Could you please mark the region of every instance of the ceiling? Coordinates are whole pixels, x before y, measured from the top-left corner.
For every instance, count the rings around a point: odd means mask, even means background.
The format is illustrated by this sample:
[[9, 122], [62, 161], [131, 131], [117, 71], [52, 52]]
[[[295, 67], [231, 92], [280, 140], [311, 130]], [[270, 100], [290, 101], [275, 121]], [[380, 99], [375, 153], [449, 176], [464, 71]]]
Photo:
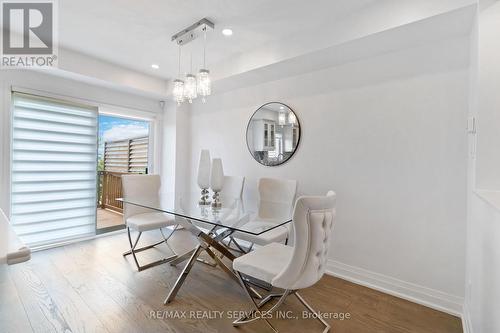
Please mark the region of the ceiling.
[[[167, 79], [177, 76], [177, 67], [178, 48], [170, 39], [172, 35], [204, 17], [211, 19], [215, 24], [215, 30], [208, 35], [207, 67], [246, 51], [258, 49], [260, 45], [269, 44], [303, 30], [313, 30], [318, 27], [318, 34], [324, 32], [319, 27], [323, 27], [337, 18], [342, 18], [374, 0], [317, 0], [313, 1], [291, 0], [150, 0], [143, 1], [130, 0], [59, 0], [59, 42], [60, 46], [80, 53], [141, 72]], [[182, 48], [183, 55], [182, 72], [189, 70], [189, 53], [193, 54], [193, 71], [197, 71], [202, 61], [201, 40], [196, 40]], [[224, 37], [221, 32], [223, 28], [231, 28], [234, 33], [232, 37]], [[153, 63], [161, 66], [157, 70], [150, 68]]]

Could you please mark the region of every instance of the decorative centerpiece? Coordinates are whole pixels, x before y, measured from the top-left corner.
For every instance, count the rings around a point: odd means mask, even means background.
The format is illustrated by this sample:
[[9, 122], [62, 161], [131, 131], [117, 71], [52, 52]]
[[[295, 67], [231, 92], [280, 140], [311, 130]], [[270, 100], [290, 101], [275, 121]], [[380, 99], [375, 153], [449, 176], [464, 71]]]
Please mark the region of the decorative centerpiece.
[[224, 181], [224, 176], [222, 162], [221, 158], [215, 158], [212, 162], [212, 167], [210, 181], [211, 188], [214, 193], [213, 196], [213, 200], [212, 204], [211, 204], [213, 208], [221, 208], [222, 204], [220, 200], [220, 191], [222, 190]]
[[210, 179], [210, 172], [211, 162], [209, 150], [201, 150], [199, 162], [197, 182], [201, 190], [201, 197], [199, 201], [199, 205], [210, 205], [209, 195]]

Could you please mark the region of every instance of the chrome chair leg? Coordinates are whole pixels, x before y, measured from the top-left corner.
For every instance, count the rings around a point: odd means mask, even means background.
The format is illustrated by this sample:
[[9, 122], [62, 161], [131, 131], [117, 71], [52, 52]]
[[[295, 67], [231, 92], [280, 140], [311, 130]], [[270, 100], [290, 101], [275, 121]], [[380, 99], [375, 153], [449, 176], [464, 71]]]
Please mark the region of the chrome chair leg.
[[309, 311], [315, 315], [315, 318], [319, 320], [325, 327], [325, 328], [322, 333], [328, 333], [331, 327], [308, 303], [302, 298], [303, 297], [296, 292], [294, 294], [297, 298]]
[[178, 223], [166, 238], [165, 235], [162, 229], [160, 227], [160, 231], [164, 240], [165, 243], [171, 252], [175, 254], [177, 257], [177, 254], [168, 243], [168, 241], [173, 234], [174, 234], [177, 229], [178, 225], [179, 226]]
[[[273, 326], [267, 318], [254, 317], [254, 318], [246, 320], [246, 319], [254, 314], [254, 313], [259, 311], [259, 305], [252, 296], [251, 291], [244, 281], [240, 272], [237, 272], [240, 284], [241, 284], [246, 294], [248, 299], [250, 300], [253, 305], [253, 308], [246, 318], [243, 317], [238, 319], [233, 322], [233, 326], [239, 326], [246, 323], [252, 322], [259, 319], [263, 319], [266, 323], [272, 330], [273, 332], [278, 333], [277, 329]], [[270, 310], [270, 311], [274, 311], [274, 307]], [[264, 302], [261, 306], [265, 304]]]
[[177, 224], [169, 235], [166, 238], [165, 236], [162, 229], [160, 227], [160, 231], [165, 241], [168, 241], [175, 231], [177, 231], [177, 229], [179, 225], [180, 224]]
[[[257, 306], [259, 309], [263, 306], [268, 303], [272, 300], [276, 298], [280, 298], [284, 295], [282, 294], [276, 293], [273, 293], [269, 294], [265, 297], [261, 299], [261, 300], [257, 305]], [[244, 323], [246, 319], [254, 313], [254, 311], [252, 311], [241, 317], [237, 320], [237, 326]]]
[[[168, 238], [156, 243], [139, 248], [136, 248], [143, 232], [139, 232], [135, 242], [132, 242], [131, 233], [130, 228], [127, 228], [128, 239], [130, 246], [130, 250], [123, 253], [124, 257], [128, 255], [132, 254], [135, 263], [138, 271], [142, 271], [149, 268], [169, 262], [177, 258], [177, 254], [170, 247], [166, 241]], [[175, 255], [169, 257], [158, 260], [144, 265], [140, 265], [136, 254], [145, 250], [150, 249], [158, 245], [163, 244], [161, 243], [166, 243], [169, 248]], [[164, 237], [163, 231], [160, 230]]]
[[132, 243], [130, 228], [127, 228], [128, 238], [130, 246], [130, 250], [124, 253], [123, 254], [124, 257], [130, 254], [132, 254], [133, 258], [138, 269], [139, 270], [140, 270], [140, 266], [139, 264], [135, 253], [135, 249], [137, 245], [142, 234], [142, 232], [139, 232], [137, 237], [134, 243]]
[[322, 333], [326, 333], [330, 331], [331, 327], [320, 315], [317, 311], [312, 308], [312, 306], [307, 303], [297, 291], [285, 290], [283, 294], [279, 294], [273, 293], [268, 295], [264, 298], [258, 303], [251, 295], [250, 290], [241, 273], [237, 272], [240, 282], [244, 289], [247, 296], [251, 301], [253, 305], [253, 309], [244, 316], [241, 317], [233, 322], [233, 326], [237, 327], [243, 324], [248, 323], [255, 321], [259, 319], [264, 319], [270, 328], [276, 333], [278, 332], [265, 316], [259, 316], [249, 319], [251, 317], [257, 312], [266, 304], [273, 299], [279, 297], [278, 302], [265, 312], [267, 313], [271, 313], [278, 309], [284, 302], [287, 297], [291, 294], [294, 294], [301, 303], [305, 306], [307, 310], [314, 314], [314, 317], [320, 321], [325, 327]]

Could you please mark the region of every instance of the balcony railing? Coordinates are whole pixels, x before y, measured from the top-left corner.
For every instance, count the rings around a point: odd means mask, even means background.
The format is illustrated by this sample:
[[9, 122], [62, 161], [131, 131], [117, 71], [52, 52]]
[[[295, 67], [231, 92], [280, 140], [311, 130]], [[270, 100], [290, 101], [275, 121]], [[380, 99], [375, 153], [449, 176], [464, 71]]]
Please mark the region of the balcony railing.
[[112, 210], [116, 212], [123, 213], [123, 204], [115, 199], [122, 197], [122, 189], [121, 176], [125, 174], [140, 174], [147, 173], [148, 159], [148, 151], [149, 141], [148, 137], [141, 137], [137, 138], [109, 142], [105, 142], [104, 147], [104, 171], [99, 171], [99, 208]]
[[99, 171], [100, 196], [99, 194], [100, 201], [99, 204], [100, 208], [112, 210], [123, 214], [123, 203], [115, 199], [122, 197], [122, 191], [121, 176], [128, 173], [124, 172]]

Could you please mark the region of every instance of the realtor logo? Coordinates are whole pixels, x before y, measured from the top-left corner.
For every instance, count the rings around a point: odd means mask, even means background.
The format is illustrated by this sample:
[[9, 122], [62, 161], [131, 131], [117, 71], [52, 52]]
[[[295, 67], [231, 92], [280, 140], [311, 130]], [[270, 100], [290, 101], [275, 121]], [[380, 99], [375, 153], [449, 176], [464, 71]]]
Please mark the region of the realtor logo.
[[2, 59], [1, 63], [2, 67], [22, 68], [31, 67], [52, 67], [56, 66], [57, 57], [56, 22], [57, 22], [55, 13], [56, 5], [55, 0], [33, 1], [4, 0], [1, 7], [2, 11]]

